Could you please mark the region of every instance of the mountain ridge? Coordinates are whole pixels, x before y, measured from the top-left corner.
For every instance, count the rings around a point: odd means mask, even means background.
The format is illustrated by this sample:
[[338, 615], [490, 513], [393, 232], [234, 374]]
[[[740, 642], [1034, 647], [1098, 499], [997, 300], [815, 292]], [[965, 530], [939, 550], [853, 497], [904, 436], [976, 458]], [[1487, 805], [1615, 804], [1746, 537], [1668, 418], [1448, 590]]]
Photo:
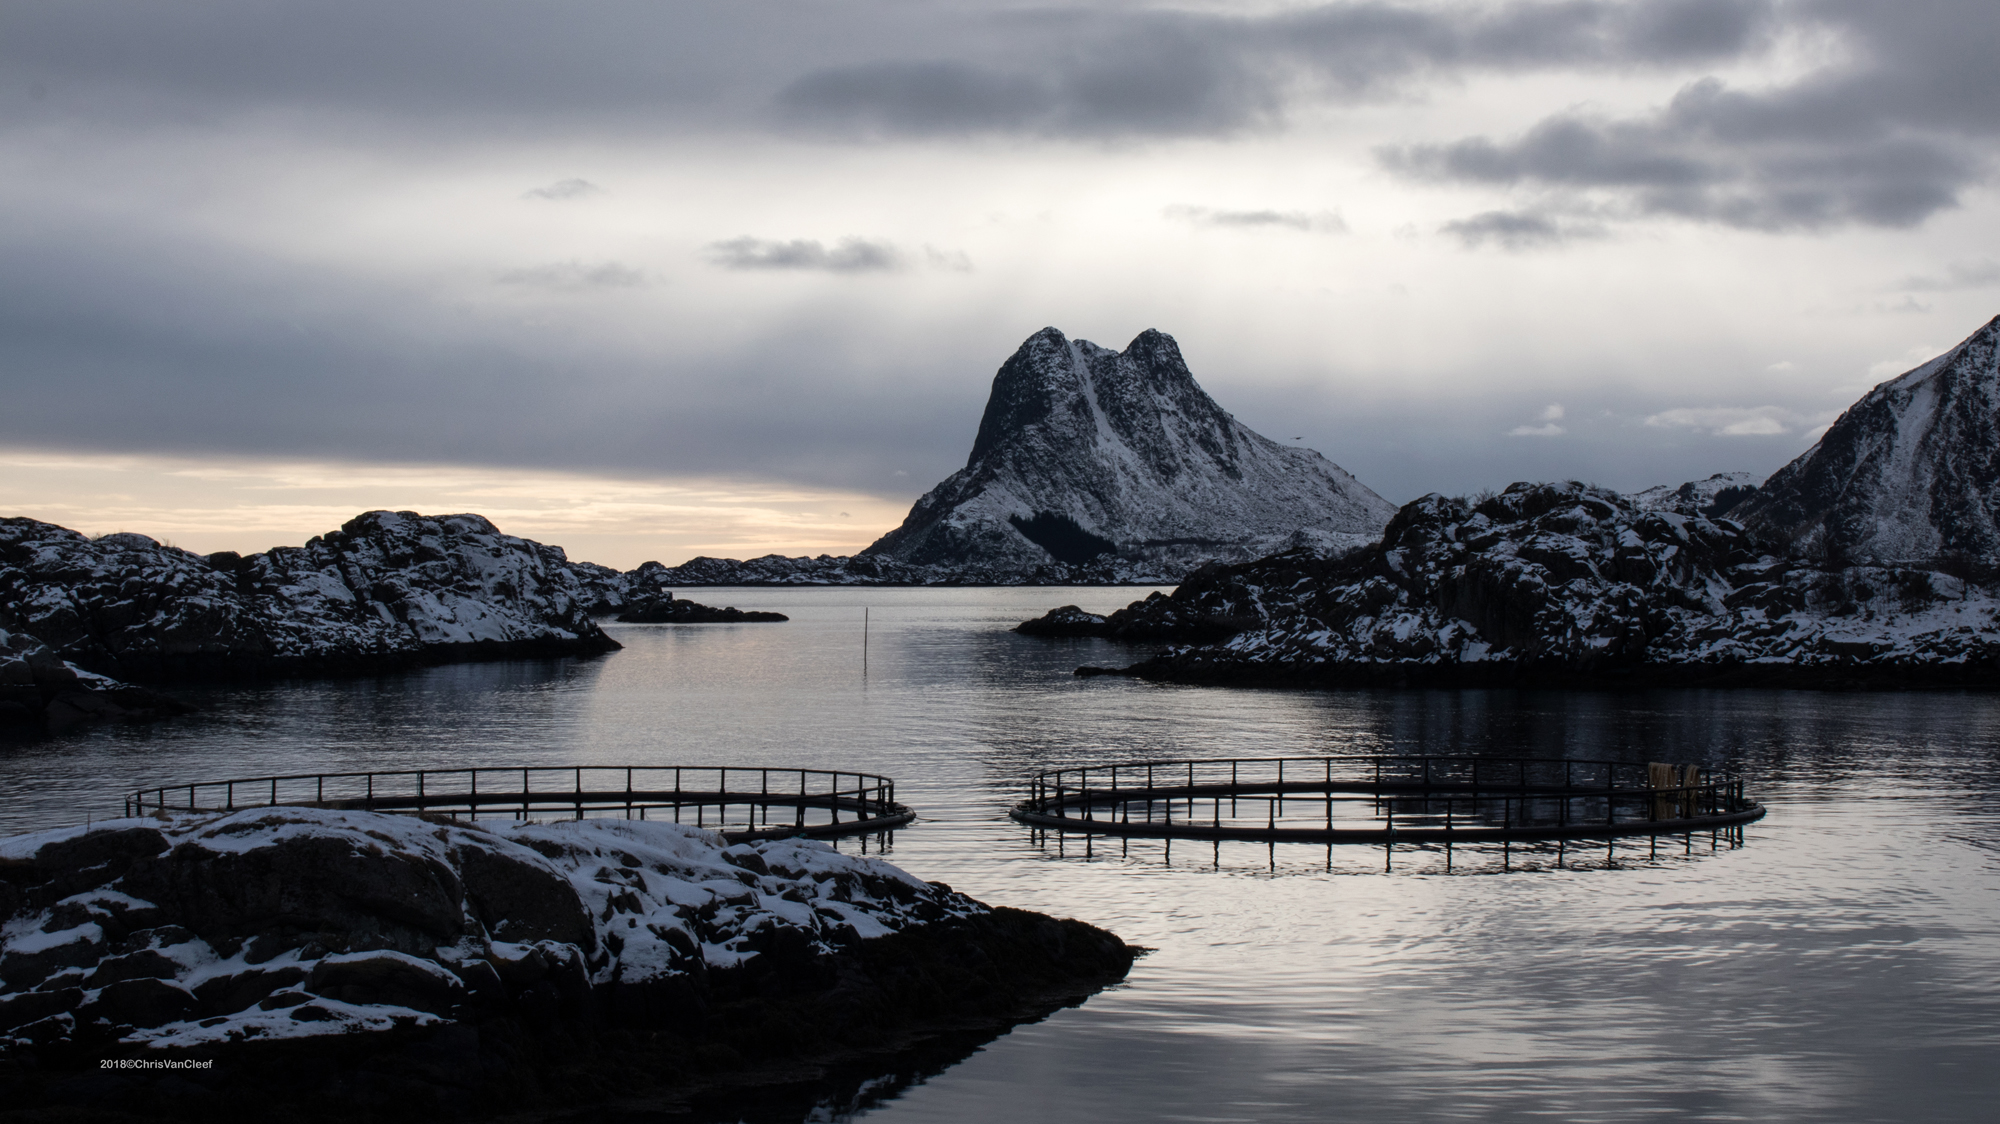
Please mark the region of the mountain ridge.
[[1769, 538], [1834, 561], [1920, 562], [1961, 554], [1991, 564], [2000, 560], [2000, 316], [1995, 317], [1959, 344], [1931, 360], [1876, 386], [1843, 413], [1813, 447], [1778, 471], [1729, 515]]
[[918, 500], [902, 524], [861, 552], [861, 556], [914, 565], [1079, 565], [1111, 553], [1127, 563], [1244, 560], [1281, 547], [1287, 537], [1303, 530], [1373, 540], [1395, 508], [1316, 451], [1282, 445], [1249, 429], [1220, 407], [1195, 381], [1174, 338], [1153, 328], [1142, 332], [1120, 352], [1046, 328], [1032, 334], [998, 370], [967, 464]]

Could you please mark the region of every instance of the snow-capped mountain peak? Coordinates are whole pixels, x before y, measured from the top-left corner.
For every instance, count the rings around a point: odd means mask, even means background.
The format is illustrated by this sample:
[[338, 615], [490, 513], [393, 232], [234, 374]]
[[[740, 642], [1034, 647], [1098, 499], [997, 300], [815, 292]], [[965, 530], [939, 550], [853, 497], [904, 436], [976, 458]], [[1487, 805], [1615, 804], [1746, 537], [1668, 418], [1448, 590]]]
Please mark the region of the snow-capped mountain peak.
[[1196, 383], [1172, 337], [1153, 329], [1140, 333], [1123, 352], [1067, 337], [1052, 326], [1032, 335], [998, 371], [967, 465], [919, 500], [903, 524], [864, 553], [915, 564], [1009, 563], [1028, 566], [1050, 562], [1080, 563], [1107, 554], [1133, 559], [1240, 560], [1277, 548], [1301, 530], [1358, 544], [1377, 537], [1395, 508], [1313, 450], [1287, 447], [1254, 432], [1226, 412]]
[[2000, 558], [2000, 317], [1996, 317], [1964, 341], [1938, 357], [1874, 388], [1842, 415], [1812, 448], [1778, 472], [1729, 516], [1772, 538], [1841, 559], [1913, 563], [1958, 553], [1989, 560]]

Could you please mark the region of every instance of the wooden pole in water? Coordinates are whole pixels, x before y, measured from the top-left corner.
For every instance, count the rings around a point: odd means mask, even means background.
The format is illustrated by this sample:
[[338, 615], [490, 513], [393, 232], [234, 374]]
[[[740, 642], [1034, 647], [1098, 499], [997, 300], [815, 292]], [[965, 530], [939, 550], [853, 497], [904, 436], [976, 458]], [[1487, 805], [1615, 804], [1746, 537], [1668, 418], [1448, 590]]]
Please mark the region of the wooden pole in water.
[[869, 618], [870, 610], [864, 606], [864, 640], [863, 665], [864, 677], [867, 672], [868, 656], [869, 624]]

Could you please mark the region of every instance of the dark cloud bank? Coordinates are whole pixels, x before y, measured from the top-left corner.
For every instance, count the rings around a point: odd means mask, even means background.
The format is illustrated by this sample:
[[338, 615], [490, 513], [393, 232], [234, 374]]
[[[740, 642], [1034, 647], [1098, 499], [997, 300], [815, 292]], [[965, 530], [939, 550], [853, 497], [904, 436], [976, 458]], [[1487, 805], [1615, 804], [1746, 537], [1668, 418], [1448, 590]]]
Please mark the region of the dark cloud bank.
[[[465, 144], [675, 133], [786, 133], [829, 145], [999, 134], [1085, 143], [1230, 136], [1280, 129], [1300, 108], [1404, 97], [1466, 75], [1566, 70], [1684, 75], [1680, 91], [1654, 111], [1626, 117], [1565, 110], [1502, 135], [1409, 137], [1377, 154], [1383, 168], [1414, 180], [1485, 186], [1501, 204], [1446, 227], [1467, 244], [1533, 250], [1654, 217], [1771, 231], [1920, 224], [1987, 180], [2000, 110], [1993, 64], [2000, 9], [1992, 0], [1586, 0], [1407, 7], [1363, 1], [1257, 16], [1083, 6], [1054, 11], [892, 3], [838, 5], [620, 0], [382, 2], [15, 0], [0, 40], [0, 137], [45, 133], [117, 144], [158, 124], [288, 120], [301, 142]], [[802, 323], [752, 356], [677, 356], [665, 367], [566, 346], [230, 247], [191, 244], [147, 228], [68, 225], [20, 209], [0, 221], [0, 439], [117, 448], [208, 449], [707, 471], [757, 470], [828, 483], [870, 487], [897, 467], [934, 480], [961, 456], [988, 370], [1018, 338], [967, 341], [956, 355], [922, 355], [885, 377], [877, 357], [826, 353], [837, 327]], [[869, 276], [916, 264], [967, 269], [962, 257], [867, 240], [824, 242], [716, 231], [706, 257], [717, 269]], [[1832, 37], [1837, 61], [1772, 87], [1737, 85], [1704, 74], [1765, 53], [1794, 32]], [[497, 279], [509, 285], [585, 291], [634, 289], [648, 278], [621, 263], [525, 264]], [[1174, 217], [1196, 225], [1300, 230], [1320, 220], [1301, 212], [1189, 210]], [[596, 184], [556, 179], [528, 189], [520, 206], [576, 205]], [[1971, 249], [1966, 264], [1912, 289], [1989, 285], [1992, 268]], [[932, 390], [942, 369], [966, 370], [964, 385]]]
[[[1410, 139], [1379, 154], [1384, 166], [1410, 177], [1490, 186], [1523, 194], [1522, 215], [1574, 210], [1583, 196], [1626, 217], [1668, 216], [1756, 229], [1910, 225], [1950, 206], [1991, 171], [1987, 153], [2000, 127], [2000, 84], [1992, 77], [2000, 8], [1989, 0], [1555, 0], [1409, 6], [1363, 1], [1251, 16], [1087, 4], [1048, 9], [881, 3], [802, 5], [708, 0], [662, 5], [632, 0], [316, 4], [295, 0], [204, 0], [141, 6], [107, 0], [18, 0], [0, 43], [0, 66], [18, 87], [45, 95], [15, 107], [20, 124], [68, 115], [152, 120], [298, 108], [375, 116], [405, 130], [443, 134], [773, 128], [835, 140], [1000, 134], [1114, 140], [1233, 134], [1279, 128], [1296, 106], [1398, 97], [1459, 75], [1556, 69], [1682, 71], [1695, 76], [1657, 112], [1629, 117], [1560, 112], [1514, 135]], [[1831, 40], [1836, 61], [1777, 87], [1739, 87], [1698, 73], [1765, 53], [1790, 34]], [[589, 192], [595, 185], [569, 180], [530, 193], [553, 199]], [[1456, 232], [1492, 241], [1492, 220]]]
[[1549, 117], [1515, 137], [1478, 137], [1387, 149], [1381, 155], [1386, 166], [1417, 177], [1522, 189], [1543, 195], [1547, 211], [1571, 210], [1576, 197], [1608, 199], [1629, 216], [1668, 216], [1760, 230], [1818, 229], [1845, 223], [1907, 228], [1957, 204], [1965, 190], [1991, 175], [1989, 149], [2000, 128], [2000, 83], [1992, 67], [2000, 40], [2000, 5], [1944, 0], [1883, 4], [1850, 1], [1790, 4], [1779, 10], [1789, 21], [1837, 33], [1847, 58], [1783, 86], [1746, 90], [1709, 77], [1687, 84], [1659, 111], [1630, 119], [1570, 112]]

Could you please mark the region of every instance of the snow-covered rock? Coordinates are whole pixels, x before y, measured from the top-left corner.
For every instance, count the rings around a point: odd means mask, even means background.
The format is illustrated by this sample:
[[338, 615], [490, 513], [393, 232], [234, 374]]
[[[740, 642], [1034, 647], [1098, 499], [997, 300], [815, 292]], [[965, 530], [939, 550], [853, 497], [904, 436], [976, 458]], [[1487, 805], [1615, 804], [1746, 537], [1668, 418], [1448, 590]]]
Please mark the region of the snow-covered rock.
[[427, 662], [615, 650], [589, 614], [606, 599], [608, 579], [568, 562], [561, 549], [503, 534], [480, 515], [421, 516], [411, 512], [365, 513], [302, 547], [283, 547], [252, 555], [197, 555], [133, 533], [92, 538], [51, 524], [20, 518], [0, 519], [0, 612], [71, 665], [104, 675], [143, 680], [384, 670]]
[[1648, 511], [1670, 511], [1686, 516], [1712, 519], [1726, 515], [1754, 494], [1760, 482], [1755, 475], [1747, 472], [1717, 473], [1704, 480], [1686, 482], [1678, 486], [1661, 485], [1626, 495], [1635, 507]]
[[2000, 673], [2000, 598], [1949, 574], [1920, 568], [1814, 566], [1780, 556], [1734, 521], [1641, 509], [1617, 492], [1571, 484], [1517, 484], [1479, 504], [1433, 494], [1403, 507], [1376, 546], [1332, 561], [1297, 551], [1238, 565], [1205, 567], [1168, 596], [1158, 594], [1111, 615], [1095, 633], [1116, 638], [1178, 641], [1185, 645], [1127, 671], [1154, 679], [1312, 683], [1457, 682], [1645, 683], [1650, 682], [1992, 682]]
[[464, 824], [396, 815], [283, 807], [121, 820], [0, 840], [0, 1038], [18, 1047], [80, 1040], [178, 1047], [391, 1029], [505, 1015], [663, 1025], [694, 1017], [710, 972], [806, 961], [910, 927], [987, 914], [986, 906], [885, 863], [800, 839], [730, 846], [717, 834], [671, 823], [602, 819]]
[[1067, 337], [1051, 326], [1030, 337], [998, 371], [967, 465], [918, 501], [902, 525], [865, 550], [866, 557], [922, 566], [986, 565], [1025, 571], [1051, 562], [1077, 566], [1107, 557], [1180, 569], [1208, 560], [1246, 560], [1279, 548], [1296, 532], [1373, 539], [1393, 513], [1394, 507], [1313, 450], [1283, 446], [1248, 429], [1216, 404], [1194, 381], [1172, 337], [1152, 329], [1140, 334], [1122, 353]]
[[1821, 560], [1925, 565], [1961, 554], [1987, 567], [2000, 563], [2000, 316], [1945, 354], [1878, 386], [1849, 408], [1810, 450], [1774, 474], [1755, 495], [1728, 513], [1753, 530]]

